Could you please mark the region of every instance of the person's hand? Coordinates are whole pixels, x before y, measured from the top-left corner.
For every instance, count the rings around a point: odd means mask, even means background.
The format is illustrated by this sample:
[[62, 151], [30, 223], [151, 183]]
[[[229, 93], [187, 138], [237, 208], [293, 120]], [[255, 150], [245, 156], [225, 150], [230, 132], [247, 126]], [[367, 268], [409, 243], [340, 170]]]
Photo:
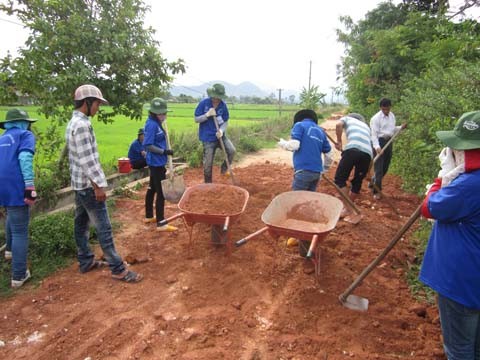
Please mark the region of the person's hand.
[[24, 201], [27, 205], [32, 206], [35, 202], [37, 198], [37, 194], [34, 186], [29, 186], [25, 188], [24, 193]]
[[220, 129], [218, 129], [216, 133], [217, 140], [218, 139], [220, 139], [223, 135], [223, 131]]
[[102, 188], [98, 187], [94, 187], [95, 197], [98, 202], [105, 202], [107, 197], [105, 192]]
[[376, 154], [378, 155], [382, 154], [382, 148], [381, 147], [377, 147], [376, 149], [375, 147]]
[[401, 126], [402, 131], [403, 129], [407, 128], [407, 123], [402, 123]]
[[335, 148], [340, 151], [342, 151], [342, 141], [337, 141], [335, 144]]
[[213, 107], [209, 109], [205, 115], [208, 117], [215, 116], [216, 116], [216, 112], [214, 108]]
[[141, 151], [141, 155], [144, 157], [146, 157], [146, 151]]
[[173, 156], [174, 153], [172, 149], [166, 149], [164, 153], [167, 155], [172, 156]]

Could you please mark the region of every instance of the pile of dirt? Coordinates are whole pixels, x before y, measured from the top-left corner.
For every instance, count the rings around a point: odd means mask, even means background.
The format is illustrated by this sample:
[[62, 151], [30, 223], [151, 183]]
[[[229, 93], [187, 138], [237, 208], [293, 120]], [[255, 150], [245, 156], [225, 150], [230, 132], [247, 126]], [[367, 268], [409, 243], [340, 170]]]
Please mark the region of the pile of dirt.
[[[411, 232], [397, 244], [381, 265], [366, 278], [354, 293], [370, 300], [368, 312], [356, 312], [342, 307], [337, 298], [381, 251], [414, 211], [420, 201], [417, 197], [402, 192], [400, 179], [388, 175], [385, 179], [384, 193], [398, 210], [400, 217], [383, 201], [373, 201], [365, 185], [358, 202], [364, 218], [357, 226], [340, 221], [321, 243], [321, 264], [319, 278], [303, 272], [306, 261], [299, 257], [297, 248], [287, 248], [283, 237], [276, 239], [264, 233], [228, 255], [224, 247], [212, 246], [210, 225], [198, 223], [191, 227], [179, 218], [172, 223], [180, 228], [174, 233], [157, 233], [154, 224], [144, 225], [144, 190], [134, 199], [119, 199], [113, 219], [120, 227], [114, 238], [119, 254], [136, 260], [131, 268], [144, 274], [144, 280], [135, 286], [112, 280], [108, 268], [81, 275], [75, 264], [47, 278], [38, 286], [27, 285], [10, 298], [1, 300], [0, 319], [0, 359], [50, 360], [55, 359], [307, 359], [443, 359], [437, 308], [416, 303], [410, 295], [405, 278], [408, 265], [414, 261], [414, 249], [409, 243]], [[246, 209], [229, 228], [228, 237], [231, 243], [263, 228], [262, 213], [276, 195], [290, 190], [293, 173], [291, 166], [264, 162], [235, 169], [235, 179], [250, 195]], [[203, 182], [203, 169], [190, 169], [183, 176], [188, 187]], [[317, 191], [337, 196], [333, 187], [322, 180]], [[230, 179], [221, 177], [215, 167], [213, 181], [229, 184]], [[180, 212], [175, 204], [167, 204], [166, 216]]]
[[214, 184], [209, 184], [195, 187], [194, 191], [189, 191], [186, 198], [187, 200], [182, 202], [180, 205], [182, 209], [188, 212], [200, 214], [229, 215], [240, 213], [245, 205], [246, 195], [244, 191], [232, 186], [224, 186], [218, 187]]

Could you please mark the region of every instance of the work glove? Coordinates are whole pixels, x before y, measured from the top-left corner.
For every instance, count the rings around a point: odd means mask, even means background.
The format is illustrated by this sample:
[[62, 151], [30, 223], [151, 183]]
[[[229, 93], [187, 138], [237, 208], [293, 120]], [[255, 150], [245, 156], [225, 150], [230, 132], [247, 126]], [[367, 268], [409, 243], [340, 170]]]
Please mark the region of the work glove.
[[217, 140], [218, 139], [220, 139], [223, 135], [223, 131], [220, 129], [218, 129], [216, 133]]
[[31, 205], [30, 206], [34, 204], [37, 198], [37, 194], [34, 186], [29, 186], [25, 188], [24, 193], [24, 201], [27, 205]]
[[213, 107], [209, 109], [205, 115], [208, 117], [215, 116], [216, 116], [216, 112], [214, 108]]
[[285, 149], [287, 146], [288, 142], [282, 138], [279, 138], [281, 139], [277, 142], [277, 146], [279, 146], [281, 148]]
[[173, 156], [174, 153], [172, 149], [168, 149], [164, 151], [165, 154], [171, 156]]
[[224, 122], [223, 118], [220, 116], [218, 116], [216, 117], [218, 125], [221, 126]]

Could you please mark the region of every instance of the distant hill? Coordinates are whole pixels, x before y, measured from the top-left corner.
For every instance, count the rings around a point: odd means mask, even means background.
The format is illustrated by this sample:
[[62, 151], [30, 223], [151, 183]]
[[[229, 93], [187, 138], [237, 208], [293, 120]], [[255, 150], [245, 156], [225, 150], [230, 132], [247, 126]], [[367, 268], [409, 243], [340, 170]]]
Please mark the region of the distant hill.
[[[178, 96], [182, 94], [196, 98], [206, 96], [206, 89], [210, 87], [215, 83], [219, 83], [224, 84], [227, 96], [234, 96], [238, 97], [243, 96], [254, 96], [262, 98], [270, 96], [273, 92], [277, 98], [278, 96], [277, 90], [265, 90], [250, 82], [246, 81], [236, 85], [222, 81], [212, 81], [196, 86], [174, 86], [170, 89], [170, 93], [174, 96]], [[282, 99], [292, 94], [298, 98], [298, 93], [286, 90], [282, 92]]]

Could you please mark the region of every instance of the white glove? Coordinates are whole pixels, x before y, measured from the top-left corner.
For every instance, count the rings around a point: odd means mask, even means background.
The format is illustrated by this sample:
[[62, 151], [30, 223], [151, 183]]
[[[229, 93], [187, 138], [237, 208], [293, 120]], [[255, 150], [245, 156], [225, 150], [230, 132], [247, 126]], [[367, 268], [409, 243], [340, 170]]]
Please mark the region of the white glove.
[[221, 126], [224, 122], [223, 118], [220, 116], [218, 116], [216, 117], [218, 125]]
[[218, 129], [216, 133], [217, 140], [218, 139], [220, 139], [223, 135], [223, 133], [221, 129]]
[[209, 109], [205, 115], [208, 117], [215, 116], [216, 116], [216, 112], [214, 108], [213, 107]]
[[277, 146], [278, 146], [283, 149], [286, 149], [288, 142], [282, 138], [279, 138], [281, 139], [277, 142]]

